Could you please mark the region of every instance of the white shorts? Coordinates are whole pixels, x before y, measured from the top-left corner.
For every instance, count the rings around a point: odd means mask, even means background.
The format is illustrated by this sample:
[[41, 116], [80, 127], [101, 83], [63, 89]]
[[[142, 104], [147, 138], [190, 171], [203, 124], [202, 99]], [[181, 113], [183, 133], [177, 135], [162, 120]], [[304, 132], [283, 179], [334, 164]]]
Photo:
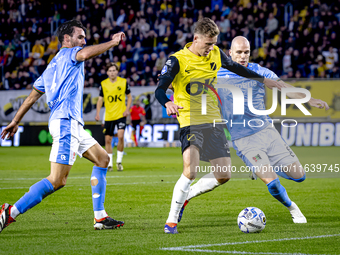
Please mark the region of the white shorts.
[[82, 125], [77, 121], [71, 118], [69, 119], [56, 119], [51, 121], [49, 125], [49, 131], [53, 139], [53, 142], [49, 160], [52, 162], [68, 165], [73, 165], [76, 159], [76, 154], [78, 154], [81, 158], [83, 154], [91, 147], [97, 143], [97, 142], [89, 133], [85, 131]]
[[236, 151], [238, 156], [244, 161], [246, 165], [250, 167], [255, 166], [260, 167], [268, 164], [273, 167], [276, 171], [297, 161], [299, 161], [297, 157], [283, 139], [277, 130], [273, 126], [269, 126], [264, 129], [252, 135], [242, 138], [233, 141], [233, 145]]

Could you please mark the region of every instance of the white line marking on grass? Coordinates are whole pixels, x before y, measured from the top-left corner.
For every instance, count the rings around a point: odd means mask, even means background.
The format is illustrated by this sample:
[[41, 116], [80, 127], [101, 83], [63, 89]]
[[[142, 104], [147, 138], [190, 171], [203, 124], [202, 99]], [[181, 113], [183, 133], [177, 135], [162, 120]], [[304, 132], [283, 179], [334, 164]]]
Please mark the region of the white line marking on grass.
[[[157, 181], [159, 182], [142, 182], [124, 183], [111, 183], [107, 184], [107, 186], [124, 185], [146, 185], [153, 184], [151, 185], [158, 184], [171, 184], [176, 183], [176, 181], [168, 182], [161, 182]], [[0, 190], [18, 189], [27, 189], [31, 187], [6, 187], [4, 188], [0, 188]], [[82, 186], [83, 187], [85, 185], [66, 185], [65, 188], [70, 187]], [[90, 182], [89, 185], [90, 187]]]
[[323, 238], [340, 236], [340, 234], [335, 234], [331, 235], [309, 236], [304, 237], [284, 238], [280, 239], [264, 240], [246, 241], [242, 242], [232, 242], [226, 243], [210, 244], [196, 245], [182, 246], [176, 247], [160, 248], [160, 250], [177, 251], [187, 251], [198, 252], [217, 253], [221, 253], [242, 254], [264, 254], [291, 255], [295, 254], [304, 255], [310, 255], [312, 254], [290, 253], [278, 253], [262, 252], [258, 253], [241, 251], [227, 251], [211, 250], [197, 249], [195, 248], [200, 248], [216, 246], [226, 246], [239, 245], [256, 243], [275, 242], [287, 241], [296, 240], [301, 240], [312, 239]]
[[[118, 176], [112, 176], [108, 175], [110, 176], [106, 176], [106, 178], [130, 178], [132, 177], [137, 178], [141, 178], [152, 177], [150, 178], [159, 177], [177, 177], [180, 175], [153, 175], [135, 176], [131, 175], [127, 176], [126, 175]], [[0, 181], [8, 181], [25, 180], [41, 180], [41, 178], [0, 178]], [[71, 176], [67, 178], [70, 179], [90, 179], [90, 176], [75, 176], [73, 177]]]
[[217, 253], [236, 254], [242, 254], [261, 255], [298, 255], [327, 255], [325, 254], [314, 254], [296, 253], [284, 253], [266, 252], [255, 252], [237, 251], [229, 251], [213, 250], [195, 249], [182, 249], [178, 251], [200, 252], [213, 253]]

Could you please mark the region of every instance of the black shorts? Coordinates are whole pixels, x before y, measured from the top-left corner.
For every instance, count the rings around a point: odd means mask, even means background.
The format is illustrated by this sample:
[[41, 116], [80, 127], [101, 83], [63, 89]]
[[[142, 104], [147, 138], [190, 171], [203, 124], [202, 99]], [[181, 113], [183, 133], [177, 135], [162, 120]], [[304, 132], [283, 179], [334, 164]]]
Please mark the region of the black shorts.
[[131, 124], [134, 129], [135, 131], [136, 129], [138, 124], [139, 125], [141, 121], [142, 120], [131, 120]]
[[117, 130], [121, 129], [125, 130], [126, 126], [126, 117], [124, 117], [117, 120], [111, 121], [105, 121], [105, 125], [104, 132], [105, 135], [114, 136], [114, 131], [117, 124]]
[[214, 128], [212, 124], [204, 124], [200, 125], [196, 125], [184, 127], [180, 129], [180, 138], [182, 150], [183, 155], [184, 150], [191, 145], [195, 145], [199, 149], [200, 153], [200, 160], [207, 161], [222, 157], [230, 157], [230, 151], [224, 129], [228, 129], [225, 124], [216, 124]]

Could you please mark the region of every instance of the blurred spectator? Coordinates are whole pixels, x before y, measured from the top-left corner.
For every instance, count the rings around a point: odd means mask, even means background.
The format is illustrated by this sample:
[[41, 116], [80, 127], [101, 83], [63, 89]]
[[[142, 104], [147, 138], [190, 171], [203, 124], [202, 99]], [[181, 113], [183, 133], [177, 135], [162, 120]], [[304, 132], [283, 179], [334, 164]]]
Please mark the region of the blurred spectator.
[[[29, 1], [23, 0], [0, 1], [0, 64], [4, 67], [1, 90], [13, 88], [12, 72], [18, 73], [16, 79], [25, 80], [28, 73], [33, 82], [36, 78], [36, 73], [40, 73], [55, 55], [58, 50], [58, 41], [52, 34], [58, 24], [72, 18], [80, 19], [87, 28], [86, 38], [87, 46], [110, 40], [112, 34], [121, 31], [125, 32], [126, 38], [119, 47], [85, 63], [85, 75], [92, 80], [87, 79], [87, 86], [94, 86], [105, 74], [103, 66], [107, 60], [117, 60], [121, 66], [120, 75], [130, 78], [135, 73], [140, 76], [140, 80], [132, 83], [136, 85], [153, 85], [157, 83], [156, 75], [162, 68], [169, 54], [182, 48], [187, 42], [192, 40], [194, 24], [198, 19], [205, 16], [214, 19], [220, 28], [220, 34], [217, 45], [227, 54], [231, 39], [238, 35], [246, 36], [252, 43], [252, 61], [268, 67], [288, 77], [336, 77], [339, 73], [338, 54], [339, 50], [340, 13], [339, 0], [334, 2], [326, 1], [289, 1], [293, 8], [293, 16], [285, 16], [285, 2], [238, 0], [215, 0], [211, 1], [197, 0], [144, 0], [121, 2], [117, 1], [93, 0], [84, 1], [85, 7], [77, 11], [74, 2], [58, 1], [53, 4], [40, 0]], [[138, 67], [135, 71], [131, 72], [132, 67]], [[319, 59], [319, 54], [322, 58], [322, 65]], [[261, 29], [265, 30], [264, 37]], [[288, 23], [284, 24], [287, 17]], [[94, 67], [95, 73], [91, 72]]]
[[267, 23], [265, 29], [266, 33], [267, 33], [269, 38], [273, 38], [274, 36], [277, 31], [278, 27], [278, 20], [274, 17], [273, 13], [270, 13], [269, 16], [268, 20], [267, 18]]
[[157, 71], [161, 71], [163, 67], [164, 66], [167, 59], [165, 55], [165, 53], [166, 52], [162, 51], [159, 53], [159, 57], [156, 61], [155, 66], [157, 70]]

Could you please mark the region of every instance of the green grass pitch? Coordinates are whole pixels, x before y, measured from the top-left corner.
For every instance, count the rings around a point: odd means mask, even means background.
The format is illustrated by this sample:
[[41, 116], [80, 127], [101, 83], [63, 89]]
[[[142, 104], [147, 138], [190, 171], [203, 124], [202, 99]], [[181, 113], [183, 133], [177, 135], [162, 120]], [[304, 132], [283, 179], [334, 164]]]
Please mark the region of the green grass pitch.
[[[93, 165], [85, 159], [77, 159], [71, 171], [66, 187], [48, 197], [40, 204], [17, 218], [17, 222], [12, 224], [0, 234], [0, 254], [191, 254], [212, 254], [216, 253], [237, 254], [340, 254], [340, 173], [332, 173], [327, 170], [324, 174], [307, 173], [307, 179], [301, 183], [280, 179], [291, 199], [297, 203], [308, 220], [308, 224], [294, 224], [287, 209], [270, 196], [265, 185], [260, 180], [251, 181], [246, 173], [236, 175], [226, 184], [209, 193], [193, 199], [187, 207], [182, 220], [178, 227], [179, 235], [168, 235], [163, 233], [164, 224], [168, 215], [173, 188], [182, 171], [182, 162], [180, 148], [126, 148], [127, 155], [123, 158], [124, 172], [107, 172], [107, 190], [105, 207], [110, 216], [125, 221], [125, 226], [117, 230], [95, 231], [93, 227], [93, 216], [91, 196], [90, 177]], [[49, 174], [49, 157], [50, 147], [30, 147], [8, 148], [0, 147], [0, 203], [14, 203], [27, 191], [29, 187]], [[292, 147], [302, 164], [323, 164], [334, 165], [339, 163], [340, 148], [334, 147]], [[267, 225], [263, 232], [256, 234], [244, 234], [237, 228], [237, 214], [247, 206], [255, 206], [263, 210], [267, 218]], [[243, 164], [232, 150], [232, 163], [239, 168]]]

